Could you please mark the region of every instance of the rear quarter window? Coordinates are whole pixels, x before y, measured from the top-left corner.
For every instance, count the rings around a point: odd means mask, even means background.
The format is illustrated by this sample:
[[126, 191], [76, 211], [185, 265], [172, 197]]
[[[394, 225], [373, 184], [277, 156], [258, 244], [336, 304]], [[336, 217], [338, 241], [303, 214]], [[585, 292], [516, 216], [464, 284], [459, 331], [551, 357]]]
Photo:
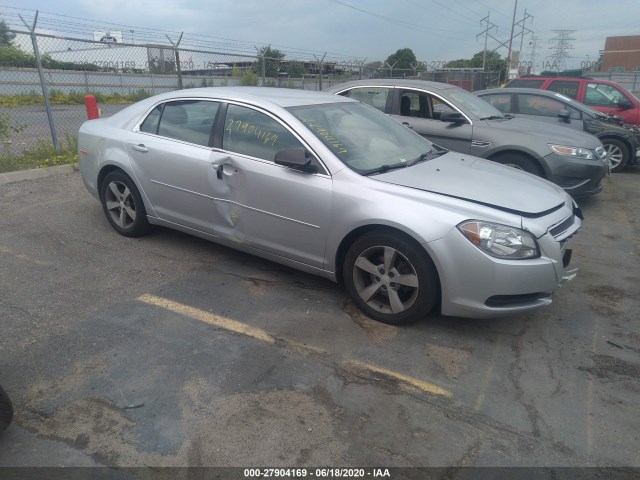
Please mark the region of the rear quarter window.
[[507, 84], [506, 87], [530, 88], [540, 88], [543, 84], [545, 80], [533, 79], [514, 79]]

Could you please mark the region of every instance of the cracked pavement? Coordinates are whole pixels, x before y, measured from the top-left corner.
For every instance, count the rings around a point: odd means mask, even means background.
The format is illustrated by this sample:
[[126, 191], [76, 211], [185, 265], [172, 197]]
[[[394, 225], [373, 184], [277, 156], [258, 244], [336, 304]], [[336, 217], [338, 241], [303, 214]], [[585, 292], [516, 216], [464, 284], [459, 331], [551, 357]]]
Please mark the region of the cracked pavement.
[[[575, 280], [556, 292], [551, 308], [499, 320], [473, 320], [433, 316], [413, 326], [399, 328], [377, 323], [360, 314], [337, 284], [161, 227], [139, 240], [121, 237], [110, 228], [97, 201], [86, 192], [78, 173], [0, 186], [0, 311], [4, 340], [0, 344], [0, 383], [15, 401], [15, 422], [0, 437], [0, 466], [486, 466], [640, 466], [638, 398], [640, 391], [640, 199], [637, 195], [640, 167], [608, 178], [603, 194], [580, 202], [586, 216], [583, 228], [571, 241], [572, 265], [581, 268]], [[457, 478], [454, 471], [442, 478]]]

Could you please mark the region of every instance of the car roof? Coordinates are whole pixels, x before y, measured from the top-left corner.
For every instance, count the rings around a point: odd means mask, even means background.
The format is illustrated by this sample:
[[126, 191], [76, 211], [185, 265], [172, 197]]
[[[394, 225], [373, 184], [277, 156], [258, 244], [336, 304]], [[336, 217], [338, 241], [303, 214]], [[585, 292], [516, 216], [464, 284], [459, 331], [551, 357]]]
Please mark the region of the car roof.
[[523, 76], [512, 79], [507, 82], [507, 85], [515, 81], [526, 80], [531, 80], [552, 81], [556, 80], [565, 81], [572, 81], [579, 82], [581, 81], [597, 83], [607, 85], [612, 85], [621, 86], [613, 81], [605, 79], [590, 77], [586, 76], [580, 77], [564, 77], [560, 76], [556, 77], [526, 76]]
[[437, 90], [441, 91], [459, 89], [457, 86], [444, 83], [431, 81], [410, 79], [399, 79], [393, 78], [391, 79], [379, 79], [359, 80], [347, 82], [335, 85], [324, 90], [329, 91], [334, 91], [355, 86], [390, 86], [412, 88], [427, 88], [431, 90]]
[[156, 102], [173, 99], [186, 98], [214, 98], [224, 100], [230, 100], [245, 101], [260, 106], [267, 106], [276, 105], [284, 108], [294, 106], [335, 103], [346, 101], [355, 101], [344, 97], [338, 97], [324, 92], [310, 91], [295, 89], [260, 87], [207, 87], [178, 90], [152, 97]]

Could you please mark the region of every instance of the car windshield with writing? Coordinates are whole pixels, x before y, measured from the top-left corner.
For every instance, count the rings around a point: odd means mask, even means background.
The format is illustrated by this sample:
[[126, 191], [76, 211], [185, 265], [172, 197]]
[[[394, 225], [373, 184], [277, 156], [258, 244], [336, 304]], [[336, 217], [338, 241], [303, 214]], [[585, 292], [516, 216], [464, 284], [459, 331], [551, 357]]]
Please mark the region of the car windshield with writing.
[[361, 174], [383, 173], [391, 168], [405, 167], [423, 155], [433, 150], [432, 143], [391, 119], [374, 108], [360, 103], [337, 103], [333, 104], [307, 105], [287, 108], [297, 118], [346, 165], [353, 170]]

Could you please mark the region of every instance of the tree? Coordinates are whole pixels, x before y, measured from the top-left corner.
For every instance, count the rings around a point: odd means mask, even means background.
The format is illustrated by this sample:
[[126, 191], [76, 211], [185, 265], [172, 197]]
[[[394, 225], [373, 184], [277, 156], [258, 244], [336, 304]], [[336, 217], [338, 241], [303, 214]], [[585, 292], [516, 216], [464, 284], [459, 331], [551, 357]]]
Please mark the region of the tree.
[[[448, 62], [443, 66], [446, 68], [483, 68], [483, 61], [484, 51], [480, 51], [473, 55], [472, 59], [460, 59]], [[503, 71], [506, 67], [506, 61], [500, 57], [500, 54], [495, 51], [487, 51], [486, 54], [485, 67], [485, 71]]]
[[13, 46], [13, 41], [16, 35], [14, 33], [10, 32], [4, 20], [0, 20], [0, 46]]
[[306, 74], [306, 70], [302, 61], [289, 61], [287, 64], [287, 74], [291, 77], [299, 78]]
[[260, 76], [262, 75], [262, 61], [264, 58], [265, 64], [265, 77], [277, 77], [279, 70], [280, 60], [284, 59], [285, 55], [284, 53], [277, 49], [272, 49], [270, 45], [259, 48], [258, 55], [258, 61], [256, 73]]
[[412, 70], [418, 63], [415, 55], [410, 48], [403, 48], [398, 50], [393, 54], [390, 55], [386, 60], [386, 64], [394, 70]]

